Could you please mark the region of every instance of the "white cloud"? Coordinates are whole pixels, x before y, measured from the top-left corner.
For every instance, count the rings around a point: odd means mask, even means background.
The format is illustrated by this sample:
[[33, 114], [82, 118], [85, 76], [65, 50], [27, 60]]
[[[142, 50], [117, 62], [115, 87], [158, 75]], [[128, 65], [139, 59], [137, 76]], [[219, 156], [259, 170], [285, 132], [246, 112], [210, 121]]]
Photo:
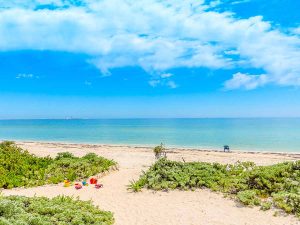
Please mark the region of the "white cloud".
[[169, 78], [173, 76], [173, 74], [169, 73], [164, 73], [160, 75], [162, 79], [163, 78]]
[[232, 79], [227, 81], [226, 81], [224, 85], [226, 90], [230, 90], [242, 88], [243, 89], [249, 90], [254, 89], [261, 86], [265, 85], [268, 81], [268, 77], [264, 74], [260, 75], [252, 75], [240, 73], [235, 73], [237, 74], [234, 74]]
[[17, 75], [16, 78], [17, 79], [39, 79], [39, 76], [34, 76], [36, 75], [30, 74], [21, 73]]
[[150, 80], [149, 83], [149, 85], [153, 87], [157, 87], [161, 82], [160, 80]]
[[292, 33], [299, 35], [300, 35], [300, 27], [299, 27], [292, 29]]
[[155, 79], [151, 79], [149, 82], [150, 86], [154, 87], [161, 86], [165, 86], [170, 88], [173, 89], [177, 88], [179, 86], [170, 78], [174, 75], [171, 73], [163, 73], [158, 76], [152, 77]]
[[[109, 75], [112, 68], [128, 66], [138, 66], [142, 68], [154, 77], [164, 74], [170, 69], [181, 67], [193, 68], [200, 67], [219, 69], [239, 68], [240, 66], [265, 70], [266, 82], [282, 85], [295, 85], [300, 86], [300, 36], [290, 36], [272, 28], [271, 23], [264, 21], [261, 16], [252, 17], [247, 19], [237, 19], [233, 14], [226, 12], [222, 13], [211, 11], [210, 6], [205, 4], [205, 0], [168, 0], [164, 1], [154, 0], [127, 1], [119, 0], [82, 0], [80, 6], [74, 6], [74, 1], [52, 0], [14, 0], [8, 1], [0, 0], [1, 5], [0, 14], [0, 51], [18, 50], [22, 49], [64, 51], [89, 54], [90, 58], [89, 62], [98, 67], [104, 75]], [[59, 10], [47, 9], [34, 10], [37, 7], [49, 4], [54, 8], [58, 6]], [[239, 56], [240, 59], [232, 59], [232, 55]]]
[[231, 2], [232, 5], [242, 4], [245, 3], [250, 2], [250, 0], [239, 0]]
[[223, 54], [230, 55], [239, 55], [239, 52], [236, 50], [227, 50], [223, 52], [225, 53]]
[[34, 9], [43, 6], [50, 6], [61, 7], [65, 7], [69, 6], [74, 5], [74, 1], [70, 0], [8, 0], [10, 1], [4, 0], [0, 0], [0, 8], [15, 8]]
[[215, 7], [221, 4], [222, 3], [221, 0], [213, 0], [215, 1], [211, 1], [209, 4], [210, 7]]
[[173, 89], [177, 88], [179, 86], [173, 81], [168, 81], [166, 84], [167, 86]]
[[153, 87], [163, 86], [170, 87], [168, 88], [174, 89], [178, 87], [178, 85], [174, 82], [176, 81], [161, 79], [154, 79], [149, 81], [149, 85]]

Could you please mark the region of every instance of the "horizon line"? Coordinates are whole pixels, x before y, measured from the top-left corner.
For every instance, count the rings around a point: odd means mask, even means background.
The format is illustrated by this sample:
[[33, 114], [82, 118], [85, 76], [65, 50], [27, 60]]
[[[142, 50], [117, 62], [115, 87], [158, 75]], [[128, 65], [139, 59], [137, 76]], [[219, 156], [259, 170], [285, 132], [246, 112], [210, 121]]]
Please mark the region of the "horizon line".
[[124, 120], [129, 119], [127, 120], [142, 119], [300, 119], [300, 116], [244, 116], [240, 117], [116, 117], [108, 118], [110, 117], [104, 118], [106, 117], [98, 118], [0, 118], [0, 121], [19, 120]]

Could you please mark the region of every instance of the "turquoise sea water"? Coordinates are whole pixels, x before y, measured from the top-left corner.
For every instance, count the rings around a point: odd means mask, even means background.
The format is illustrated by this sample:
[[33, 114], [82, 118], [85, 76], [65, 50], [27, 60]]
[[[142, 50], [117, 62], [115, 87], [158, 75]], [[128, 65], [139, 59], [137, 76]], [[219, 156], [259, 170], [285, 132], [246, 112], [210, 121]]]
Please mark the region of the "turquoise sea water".
[[226, 144], [230, 145], [231, 149], [257, 151], [300, 152], [300, 119], [102, 119], [98, 120], [0, 120], [0, 140], [21, 140], [87, 143], [115, 144], [152, 145], [157, 145], [162, 142], [169, 146], [200, 148], [218, 149], [222, 150], [222, 146]]

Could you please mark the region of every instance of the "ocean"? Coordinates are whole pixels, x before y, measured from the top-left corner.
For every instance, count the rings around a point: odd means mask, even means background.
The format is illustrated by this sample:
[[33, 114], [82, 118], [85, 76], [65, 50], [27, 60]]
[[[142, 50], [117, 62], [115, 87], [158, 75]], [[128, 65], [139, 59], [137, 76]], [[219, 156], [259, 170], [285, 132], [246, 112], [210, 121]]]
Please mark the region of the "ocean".
[[98, 119], [50, 120], [0, 120], [0, 140], [15, 140], [38, 141], [89, 143], [123, 145], [152, 146], [163, 143], [168, 147], [179, 147], [222, 150], [224, 145], [229, 145], [232, 150], [257, 151], [286, 152], [300, 152], [300, 118], [276, 118], [226, 119], [218, 119]]

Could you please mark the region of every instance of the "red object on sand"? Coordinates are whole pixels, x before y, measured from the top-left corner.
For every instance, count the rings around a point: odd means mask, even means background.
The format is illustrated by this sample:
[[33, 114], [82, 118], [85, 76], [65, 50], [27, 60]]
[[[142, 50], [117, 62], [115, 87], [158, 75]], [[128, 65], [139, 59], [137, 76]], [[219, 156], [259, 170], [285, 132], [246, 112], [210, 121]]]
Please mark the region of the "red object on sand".
[[75, 184], [75, 189], [77, 189], [77, 190], [82, 188], [82, 185], [78, 183]]
[[90, 180], [90, 184], [97, 184], [97, 179], [95, 178], [91, 178]]
[[97, 189], [99, 189], [103, 187], [103, 184], [96, 184], [95, 187]]

